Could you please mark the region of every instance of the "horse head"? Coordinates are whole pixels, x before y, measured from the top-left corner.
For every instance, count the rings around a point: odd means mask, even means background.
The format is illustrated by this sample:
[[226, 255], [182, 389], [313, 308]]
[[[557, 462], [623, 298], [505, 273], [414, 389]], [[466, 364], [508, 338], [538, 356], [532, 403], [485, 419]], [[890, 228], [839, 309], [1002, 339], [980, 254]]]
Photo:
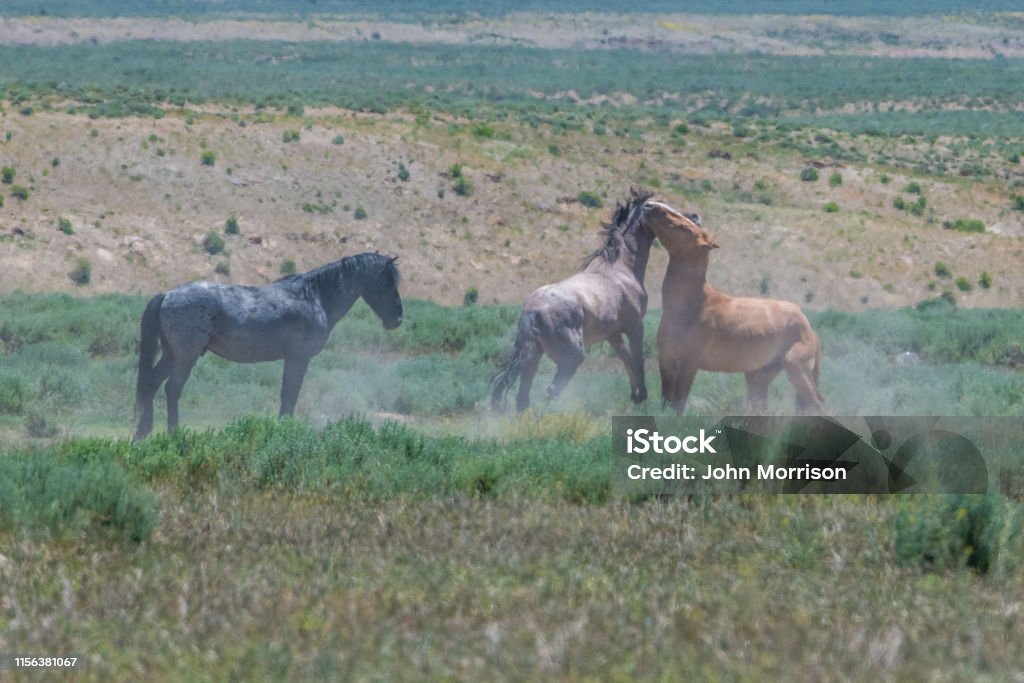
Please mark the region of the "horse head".
[[651, 229], [671, 256], [683, 258], [720, 247], [713, 235], [702, 227], [702, 221], [699, 214], [682, 212], [663, 202], [646, 201], [641, 208], [641, 223]]
[[381, 255], [379, 270], [363, 290], [362, 297], [381, 320], [385, 329], [390, 330], [398, 327], [402, 323], [403, 307], [398, 287], [400, 276], [396, 263], [399, 257], [388, 257]]

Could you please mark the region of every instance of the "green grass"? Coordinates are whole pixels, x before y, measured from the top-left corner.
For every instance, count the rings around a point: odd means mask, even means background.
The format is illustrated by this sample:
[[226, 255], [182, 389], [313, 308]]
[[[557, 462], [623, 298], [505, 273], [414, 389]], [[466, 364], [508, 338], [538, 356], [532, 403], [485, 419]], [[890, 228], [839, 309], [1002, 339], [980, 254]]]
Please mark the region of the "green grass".
[[[850, 680], [1008, 677], [1024, 666], [1021, 651], [1007, 634], [1006, 597], [1023, 591], [1021, 505], [1001, 498], [736, 496], [713, 499], [624, 501], [611, 487], [607, 414], [632, 411], [623, 370], [604, 348], [595, 349], [559, 402], [524, 416], [494, 416], [481, 409], [488, 376], [510, 347], [518, 307], [481, 305], [450, 307], [409, 299], [402, 327], [388, 333], [361, 302], [342, 321], [308, 375], [296, 419], [274, 420], [281, 365], [201, 360], [184, 392], [184, 428], [169, 436], [160, 429], [142, 443], [128, 442], [140, 297], [12, 294], [0, 295], [0, 429], [10, 445], [0, 447], [0, 570], [11, 616], [4, 636], [9, 650], [88, 653], [88, 666], [75, 675], [84, 682], [138, 677], [189, 680], [481, 680], [509, 670], [529, 680], [803, 680], [840, 668]], [[825, 347], [822, 386], [836, 414], [1023, 414], [1024, 384], [1018, 373], [1005, 368], [1024, 331], [1016, 310], [966, 310], [933, 303], [918, 311], [810, 312]], [[728, 413], [743, 405], [743, 376], [699, 373], [690, 411]], [[28, 439], [22, 421], [34, 410], [60, 426], [60, 438]], [[792, 390], [780, 380], [772, 386], [771, 403], [790, 407]], [[896, 366], [889, 357], [911, 349], [921, 356], [917, 366]], [[411, 426], [375, 416], [374, 412], [412, 412]], [[650, 352], [657, 313], [647, 319]]]
[[[613, 112], [626, 119], [691, 109], [704, 118], [778, 121], [781, 115], [791, 122], [890, 135], [904, 132], [1020, 136], [1011, 112], [992, 112], [973, 101], [1017, 102], [1019, 94], [1011, 85], [1021, 79], [1024, 59], [903, 59], [836, 56], [796, 57], [755, 54], [687, 55], [685, 59], [665, 61], [662, 55], [636, 50], [550, 50], [521, 47], [417, 45], [383, 42], [290, 43], [242, 40], [188, 43], [129, 41], [100, 45], [32, 46], [0, 47], [0, 61], [6, 65], [0, 83], [4, 96], [16, 104], [38, 97], [74, 101], [94, 116], [163, 115], [164, 109], [215, 100], [286, 109], [298, 99], [307, 105], [335, 105], [356, 110], [435, 109], [475, 118], [500, 119], [512, 115], [534, 123], [550, 118], [565, 126], [581, 127], [571, 114], [604, 114], [605, 108], [571, 103], [558, 95], [572, 89], [583, 99], [610, 92], [625, 92], [637, 98], [638, 104]], [[929, 102], [927, 112], [873, 112], [852, 116], [829, 113], [848, 104], [894, 99]], [[667, 83], [683, 99], [660, 106]], [[965, 105], [966, 111], [942, 111], [935, 102]], [[357, 72], [343, 67], [353, 62], [363, 65]]]

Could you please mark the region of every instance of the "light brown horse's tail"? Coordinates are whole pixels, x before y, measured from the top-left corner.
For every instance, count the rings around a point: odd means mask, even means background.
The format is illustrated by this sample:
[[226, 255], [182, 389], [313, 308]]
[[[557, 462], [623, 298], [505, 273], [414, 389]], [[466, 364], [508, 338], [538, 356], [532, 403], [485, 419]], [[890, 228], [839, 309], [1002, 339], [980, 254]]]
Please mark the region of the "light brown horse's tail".
[[816, 338], [815, 341], [816, 346], [814, 360], [814, 365], [812, 373], [814, 390], [819, 403], [823, 406], [826, 400], [820, 390], [820, 385], [819, 381], [820, 375], [822, 353], [820, 339]]
[[535, 311], [526, 311], [520, 316], [517, 327], [517, 333], [512, 353], [504, 365], [491, 377], [490, 384], [492, 391], [492, 408], [496, 410], [503, 407], [508, 390], [516, 383], [525, 364], [541, 350], [539, 336], [539, 313]]

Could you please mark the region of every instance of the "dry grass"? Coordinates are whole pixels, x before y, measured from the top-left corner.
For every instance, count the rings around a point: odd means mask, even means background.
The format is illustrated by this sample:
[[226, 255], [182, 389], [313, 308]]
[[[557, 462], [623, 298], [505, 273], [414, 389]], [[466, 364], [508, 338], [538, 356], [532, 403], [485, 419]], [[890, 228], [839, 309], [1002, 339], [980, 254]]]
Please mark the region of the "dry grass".
[[680, 503], [591, 507], [506, 501], [393, 499], [385, 504], [352, 505], [297, 495], [266, 493], [232, 500], [167, 494], [162, 519], [153, 541], [133, 549], [74, 540], [57, 544], [5, 537], [2, 567], [7, 628], [0, 642], [6, 651], [77, 652], [89, 662], [75, 679], [244, 680], [690, 680], [841, 679], [971, 680], [1012, 678], [1024, 665], [1012, 635], [1021, 627], [1020, 580], [980, 579], [968, 573], [931, 575], [894, 567], [884, 531], [889, 510], [884, 502], [854, 499], [726, 499], [705, 505]]

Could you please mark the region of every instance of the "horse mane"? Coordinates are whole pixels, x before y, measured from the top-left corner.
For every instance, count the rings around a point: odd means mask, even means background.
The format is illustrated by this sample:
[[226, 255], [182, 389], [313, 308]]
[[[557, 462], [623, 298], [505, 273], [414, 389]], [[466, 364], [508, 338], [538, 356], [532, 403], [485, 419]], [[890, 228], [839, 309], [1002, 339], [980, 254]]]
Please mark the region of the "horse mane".
[[274, 283], [296, 283], [304, 287], [314, 285], [336, 286], [340, 279], [378, 273], [384, 270], [391, 270], [396, 283], [400, 280], [400, 274], [395, 263], [395, 258], [376, 252], [367, 252], [346, 257], [318, 267], [304, 273], [288, 275], [278, 279]]
[[625, 242], [624, 236], [636, 222], [636, 217], [632, 215], [637, 207], [642, 206], [649, 198], [653, 196], [652, 192], [631, 187], [629, 198], [625, 204], [616, 201], [616, 207], [612, 214], [612, 222], [603, 222], [601, 234], [604, 238], [604, 244], [584, 259], [580, 270], [585, 269], [593, 262], [599, 258], [610, 264], [615, 263], [621, 255], [621, 250]]

